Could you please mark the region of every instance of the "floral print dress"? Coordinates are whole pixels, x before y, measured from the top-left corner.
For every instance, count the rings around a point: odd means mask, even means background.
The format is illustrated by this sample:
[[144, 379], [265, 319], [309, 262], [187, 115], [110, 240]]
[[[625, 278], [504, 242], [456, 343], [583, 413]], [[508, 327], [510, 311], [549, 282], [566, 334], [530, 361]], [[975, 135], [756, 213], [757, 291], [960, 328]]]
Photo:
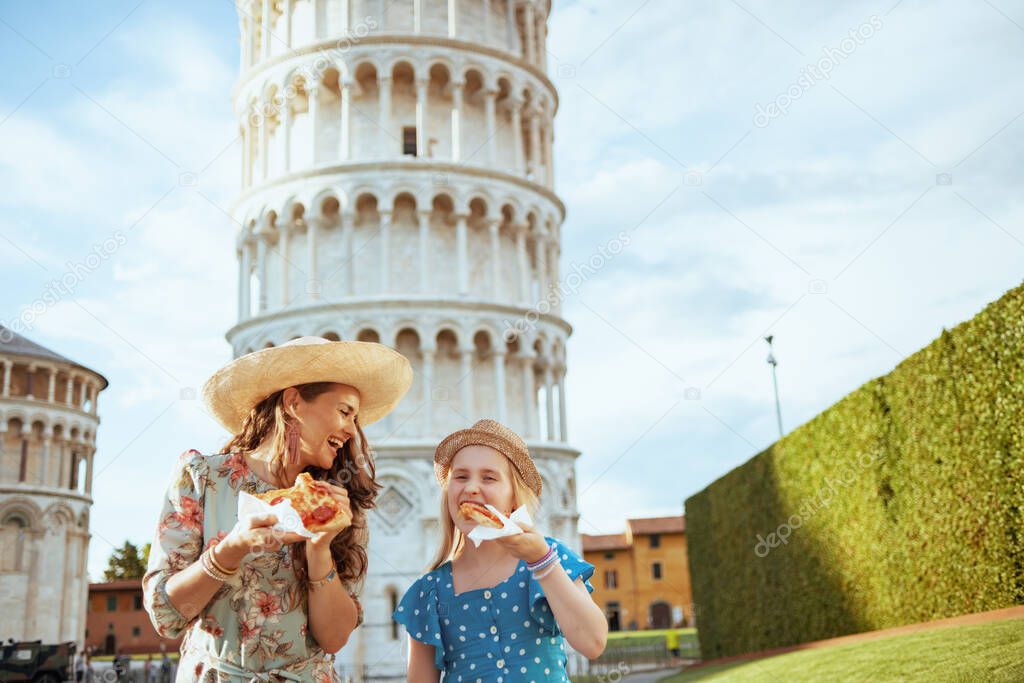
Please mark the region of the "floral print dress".
[[276, 552], [246, 556], [238, 573], [224, 583], [199, 614], [188, 621], [168, 599], [166, 585], [170, 577], [196, 561], [203, 550], [227, 535], [237, 522], [238, 492], [259, 493], [275, 488], [257, 477], [248, 467], [241, 453], [206, 455], [190, 449], [179, 457], [161, 512], [143, 583], [144, 606], [160, 636], [173, 638], [185, 633], [176, 681], [223, 682], [296, 680], [320, 683], [340, 681], [333, 667], [333, 654], [325, 653], [308, 630], [307, 593], [296, 577], [287, 546]]

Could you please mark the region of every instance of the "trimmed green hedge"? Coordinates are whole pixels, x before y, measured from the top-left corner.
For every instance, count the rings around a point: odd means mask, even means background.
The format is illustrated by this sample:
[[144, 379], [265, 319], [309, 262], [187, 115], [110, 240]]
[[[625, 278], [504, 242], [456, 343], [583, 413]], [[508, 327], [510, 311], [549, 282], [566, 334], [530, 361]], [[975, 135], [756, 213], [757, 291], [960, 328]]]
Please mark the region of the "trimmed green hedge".
[[1024, 503], [1024, 289], [1021, 285], [899, 364], [891, 373], [867, 383], [686, 501], [689, 558], [701, 649], [707, 659], [911, 623], [1024, 604], [1024, 531], [1021, 514]]

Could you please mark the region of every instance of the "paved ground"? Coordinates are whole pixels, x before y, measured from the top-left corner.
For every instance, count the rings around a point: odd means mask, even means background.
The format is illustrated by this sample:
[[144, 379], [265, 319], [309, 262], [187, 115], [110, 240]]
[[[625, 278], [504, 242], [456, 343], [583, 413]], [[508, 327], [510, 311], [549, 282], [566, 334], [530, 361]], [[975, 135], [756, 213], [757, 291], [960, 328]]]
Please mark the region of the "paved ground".
[[661, 669], [647, 672], [632, 674], [621, 679], [621, 683], [653, 683], [665, 677], [676, 673], [682, 669], [677, 668], [670, 669]]

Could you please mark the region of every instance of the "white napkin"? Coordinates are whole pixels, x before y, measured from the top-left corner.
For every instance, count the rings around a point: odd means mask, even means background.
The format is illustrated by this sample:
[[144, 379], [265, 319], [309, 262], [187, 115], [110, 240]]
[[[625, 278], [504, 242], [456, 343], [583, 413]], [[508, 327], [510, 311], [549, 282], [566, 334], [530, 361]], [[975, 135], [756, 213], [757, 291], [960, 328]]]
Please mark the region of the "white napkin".
[[238, 499], [238, 506], [237, 513], [240, 520], [247, 516], [270, 514], [274, 515], [279, 519], [273, 526], [269, 528], [286, 532], [293, 532], [308, 538], [314, 538], [315, 534], [305, 527], [298, 512], [293, 508], [289, 499], [284, 500], [277, 504], [272, 506], [264, 501], [241, 490]]
[[478, 548], [482, 541], [523, 533], [523, 529], [515, 523], [520, 522], [532, 526], [533, 522], [526, 507], [521, 506], [506, 517], [490, 504], [485, 504], [486, 508], [496, 515], [503, 522], [503, 527], [499, 529], [482, 525], [478, 525], [468, 533], [468, 537]]

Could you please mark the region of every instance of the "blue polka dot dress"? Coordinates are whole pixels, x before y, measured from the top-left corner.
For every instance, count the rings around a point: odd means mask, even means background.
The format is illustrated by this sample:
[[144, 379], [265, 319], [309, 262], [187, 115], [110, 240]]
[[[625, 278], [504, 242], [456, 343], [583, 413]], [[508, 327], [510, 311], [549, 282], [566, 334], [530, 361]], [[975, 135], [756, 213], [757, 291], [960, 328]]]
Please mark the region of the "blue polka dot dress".
[[[412, 638], [435, 647], [435, 665], [443, 674], [444, 682], [493, 683], [568, 681], [563, 637], [540, 586], [521, 560], [511, 576], [494, 587], [471, 590], [454, 595], [451, 566], [449, 561], [418, 579], [407, 591], [393, 614], [393, 618], [404, 626]], [[560, 556], [562, 566], [573, 581], [581, 576], [589, 592], [594, 590], [589, 580], [595, 567], [556, 539], [545, 537]]]

